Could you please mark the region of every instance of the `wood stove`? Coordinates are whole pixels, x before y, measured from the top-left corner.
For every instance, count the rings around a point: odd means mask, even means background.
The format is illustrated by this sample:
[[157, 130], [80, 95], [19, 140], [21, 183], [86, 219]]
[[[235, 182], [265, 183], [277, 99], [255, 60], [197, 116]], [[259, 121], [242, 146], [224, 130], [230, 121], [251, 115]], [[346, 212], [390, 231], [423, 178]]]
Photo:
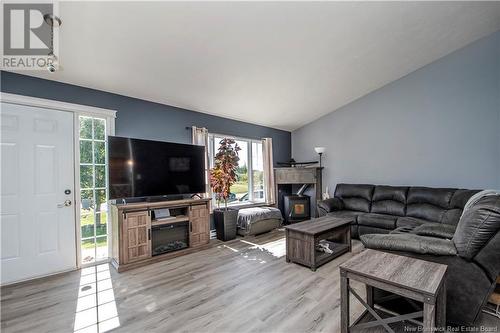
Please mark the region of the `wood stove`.
[[[316, 207], [316, 202], [322, 198], [322, 167], [282, 167], [274, 169], [275, 175], [277, 205], [285, 219], [285, 222], [296, 222], [305, 220], [311, 217], [317, 217], [318, 213]], [[299, 196], [304, 200], [308, 200], [309, 204], [308, 208], [304, 208], [304, 215], [301, 211], [302, 206], [297, 206], [298, 211], [293, 211], [290, 217], [290, 203], [287, 204], [287, 209], [285, 209], [285, 196], [292, 196], [294, 195]], [[302, 198], [307, 196], [307, 199]], [[305, 193], [307, 189], [307, 194]]]
[[286, 223], [292, 223], [299, 222], [307, 220], [311, 218], [310, 209], [310, 197], [306, 195], [285, 195], [283, 198], [283, 212], [284, 218]]

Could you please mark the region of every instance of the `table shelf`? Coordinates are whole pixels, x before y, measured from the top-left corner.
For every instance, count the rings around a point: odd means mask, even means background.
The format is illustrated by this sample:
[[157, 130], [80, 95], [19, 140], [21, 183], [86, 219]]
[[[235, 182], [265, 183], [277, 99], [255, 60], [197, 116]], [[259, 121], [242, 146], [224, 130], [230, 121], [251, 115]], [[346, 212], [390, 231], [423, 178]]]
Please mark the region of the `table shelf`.
[[333, 252], [329, 253], [316, 249], [315, 253], [316, 265], [318, 265], [329, 260], [331, 256], [333, 258], [332, 259], [337, 257], [342, 254], [346, 252], [348, 252], [349, 246], [350, 245], [346, 244], [337, 242], [328, 241], [329, 247]]

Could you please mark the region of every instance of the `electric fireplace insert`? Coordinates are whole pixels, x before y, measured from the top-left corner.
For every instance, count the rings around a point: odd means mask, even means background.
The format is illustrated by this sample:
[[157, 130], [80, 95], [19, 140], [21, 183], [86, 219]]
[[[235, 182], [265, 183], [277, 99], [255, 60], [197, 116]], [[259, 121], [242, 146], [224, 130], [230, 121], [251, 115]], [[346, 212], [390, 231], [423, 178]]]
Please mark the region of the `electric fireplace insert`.
[[152, 255], [154, 256], [187, 248], [189, 245], [189, 222], [179, 222], [177, 223], [173, 223], [156, 226], [152, 226]]

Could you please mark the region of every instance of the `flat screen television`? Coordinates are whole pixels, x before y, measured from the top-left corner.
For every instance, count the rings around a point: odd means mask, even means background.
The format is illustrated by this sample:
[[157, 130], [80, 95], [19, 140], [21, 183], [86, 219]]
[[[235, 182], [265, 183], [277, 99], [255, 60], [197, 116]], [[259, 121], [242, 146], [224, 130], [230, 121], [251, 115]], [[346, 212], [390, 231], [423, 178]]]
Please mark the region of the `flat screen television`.
[[143, 197], [151, 197], [192, 194], [205, 192], [204, 167], [204, 147], [192, 145], [129, 138], [115, 136], [108, 136], [108, 154], [109, 170], [108, 174], [109, 194], [110, 199], [119, 199]]

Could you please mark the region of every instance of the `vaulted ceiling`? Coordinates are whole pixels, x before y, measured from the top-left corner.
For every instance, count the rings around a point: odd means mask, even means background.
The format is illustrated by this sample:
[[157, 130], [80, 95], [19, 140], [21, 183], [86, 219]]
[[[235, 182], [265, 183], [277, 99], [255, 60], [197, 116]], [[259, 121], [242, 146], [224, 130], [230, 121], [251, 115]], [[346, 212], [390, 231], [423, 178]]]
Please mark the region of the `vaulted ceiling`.
[[500, 2], [170, 2], [59, 2], [59, 12], [64, 24], [60, 29], [60, 61], [63, 69], [53, 74], [46, 72], [21, 72], [26, 74], [116, 93], [230, 118], [287, 130], [293, 130], [456, 50], [480, 38], [500, 29]]

